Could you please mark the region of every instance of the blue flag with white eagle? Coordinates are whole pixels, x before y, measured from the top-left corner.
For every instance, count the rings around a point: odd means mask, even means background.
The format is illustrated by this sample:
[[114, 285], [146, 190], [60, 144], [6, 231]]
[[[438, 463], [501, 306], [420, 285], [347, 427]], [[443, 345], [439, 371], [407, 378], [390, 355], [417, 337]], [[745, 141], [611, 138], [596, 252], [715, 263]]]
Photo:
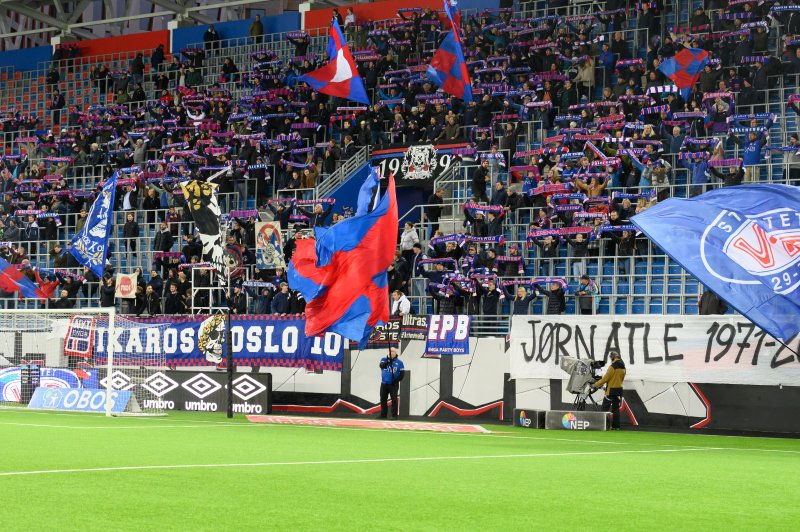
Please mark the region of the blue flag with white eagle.
[[106, 182], [89, 210], [84, 228], [73, 238], [69, 252], [75, 257], [78, 262], [89, 269], [99, 277], [103, 276], [104, 271], [114, 205], [117, 179], [116, 171]]
[[650, 208], [631, 218], [632, 223], [684, 268], [750, 320], [775, 338], [787, 342], [800, 332], [800, 187], [772, 184], [721, 188], [689, 199], [671, 198]]

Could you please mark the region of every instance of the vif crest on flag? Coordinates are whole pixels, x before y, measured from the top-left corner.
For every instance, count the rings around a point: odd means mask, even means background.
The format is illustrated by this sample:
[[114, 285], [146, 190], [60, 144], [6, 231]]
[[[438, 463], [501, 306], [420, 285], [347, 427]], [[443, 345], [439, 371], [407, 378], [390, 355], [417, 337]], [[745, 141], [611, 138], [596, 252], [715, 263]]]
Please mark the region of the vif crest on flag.
[[720, 188], [689, 199], [670, 198], [632, 217], [631, 222], [644, 232], [651, 240], [700, 281], [738, 311], [775, 338], [787, 342], [800, 332], [800, 222], [800, 187], [762, 184]]
[[725, 240], [722, 250], [729, 258], [758, 280], [729, 279], [716, 272], [712, 264], [708, 264], [709, 272], [728, 282], [740, 284], [754, 284], [765, 281], [776, 293], [787, 294], [800, 287], [800, 213], [788, 208], [780, 208], [749, 216], [743, 219], [738, 213], [731, 211], [723, 211], [703, 236], [701, 251], [705, 257], [705, 245], [709, 237], [720, 231]]

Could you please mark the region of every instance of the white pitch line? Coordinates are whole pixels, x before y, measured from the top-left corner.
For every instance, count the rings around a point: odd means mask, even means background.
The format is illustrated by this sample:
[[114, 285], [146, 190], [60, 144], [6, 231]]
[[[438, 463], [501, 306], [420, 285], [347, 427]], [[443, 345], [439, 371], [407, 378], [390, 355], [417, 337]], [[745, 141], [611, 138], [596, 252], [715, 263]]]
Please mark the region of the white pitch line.
[[131, 429], [135, 430], [150, 429], [177, 428], [216, 428], [225, 426], [232, 427], [249, 427], [254, 425], [239, 423], [226, 424], [222, 423], [218, 425], [163, 425], [156, 427], [150, 427], [138, 425], [128, 426], [78, 426], [60, 425], [42, 424], [24, 423], [0, 422], [0, 425], [19, 426], [25, 427], [46, 428], [71, 429], [78, 430], [110, 430]]
[[590, 456], [653, 453], [667, 453], [726, 450], [722, 448], [706, 447], [704, 448], [603, 451], [569, 452], [565, 453], [532, 453], [500, 455], [452, 456], [426, 457], [408, 457], [317, 461], [273, 462], [204, 464], [183, 464], [161, 465], [130, 466], [44, 470], [0, 472], [0, 477], [41, 475], [74, 473], [97, 472], [159, 470], [191, 469], [202, 468], [240, 468], [286, 466], [330, 465], [405, 462], [443, 461], [464, 460], [485, 460], [518, 458], [537, 458], [571, 456]]
[[[487, 433], [463, 433], [432, 431], [413, 431], [387, 428], [381, 429], [316, 425], [273, 424], [265, 423], [238, 423], [225, 421], [193, 420], [186, 425], [169, 425], [153, 426], [145, 425], [116, 427], [112, 426], [102, 426], [94, 427], [0, 422], [0, 425], [15, 425], [48, 428], [62, 428], [80, 430], [102, 430], [119, 428], [124, 429], [135, 429], [150, 430], [164, 428], [201, 428], [205, 426], [228, 427], [246, 427], [278, 428], [295, 427], [311, 429], [322, 429], [352, 431], [381, 432], [395, 434], [438, 435], [509, 439], [537, 441], [557, 441], [573, 443], [592, 443], [606, 445], [666, 446], [681, 449], [693, 449], [697, 446], [673, 444], [631, 441], [627, 442], [617, 442], [605, 440], [579, 439], [538, 436], [516, 436], [507, 434]], [[788, 438], [756, 436], [751, 437], [745, 436], [717, 435], [711, 434], [681, 434], [698, 438], [755, 438], [766, 440], [784, 440]], [[800, 450], [789, 450], [754, 448], [740, 448], [720, 447], [719, 450], [732, 450], [770, 452], [800, 454]], [[83, 417], [81, 413], [36, 412], [21, 408], [20, 412], [52, 416]], [[171, 419], [160, 417], [148, 417], [146, 422], [169, 422]], [[660, 434], [657, 432], [642, 432], [642, 434]], [[11, 411], [11, 407], [6, 407], [7, 411]]]

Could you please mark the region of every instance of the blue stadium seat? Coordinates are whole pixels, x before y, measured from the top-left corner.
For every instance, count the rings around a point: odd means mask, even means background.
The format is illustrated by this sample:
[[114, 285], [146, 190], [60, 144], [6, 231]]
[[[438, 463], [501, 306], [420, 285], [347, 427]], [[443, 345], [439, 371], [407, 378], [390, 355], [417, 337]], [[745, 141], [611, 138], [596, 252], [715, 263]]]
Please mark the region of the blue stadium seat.
[[668, 284], [668, 294], [680, 294], [681, 292], [681, 285], [680, 281], [671, 279]]
[[681, 314], [681, 308], [682, 310], [680, 298], [668, 298], [667, 303], [667, 314]]
[[594, 278], [597, 276], [598, 268], [597, 264], [595, 263], [592, 263], [588, 264], [586, 269], [587, 273], [590, 277]]
[[672, 262], [670, 262], [668, 269], [669, 274], [674, 274], [676, 275], [681, 273], [682, 269], [679, 264]]
[[618, 282], [617, 287], [617, 293], [622, 295], [626, 295], [630, 293], [630, 287], [628, 283], [626, 282]]
[[662, 314], [663, 312], [663, 308], [662, 304], [660, 300], [653, 300], [655, 301], [651, 301], [648, 307], [650, 315], [651, 314]]
[[634, 287], [633, 294], [639, 294], [643, 295], [648, 293], [648, 283], [643, 280], [638, 280], [634, 282]]
[[644, 298], [638, 298], [634, 297], [632, 304], [632, 311], [631, 309], [632, 314], [646, 314], [646, 309], [645, 302]]
[[628, 302], [627, 298], [617, 298], [615, 305], [615, 312], [618, 314], [629, 314], [628, 306]]
[[684, 304], [684, 314], [698, 314], [698, 307], [696, 303], [692, 303], [688, 301]]

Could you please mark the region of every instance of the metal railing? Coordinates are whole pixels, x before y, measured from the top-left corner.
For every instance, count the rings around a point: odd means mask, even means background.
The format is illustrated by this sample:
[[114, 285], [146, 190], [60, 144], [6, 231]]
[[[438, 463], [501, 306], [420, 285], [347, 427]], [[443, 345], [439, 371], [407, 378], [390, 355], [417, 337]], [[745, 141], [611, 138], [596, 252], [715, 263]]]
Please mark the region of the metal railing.
[[323, 198], [327, 197], [359, 168], [368, 161], [370, 151], [368, 147], [362, 147], [350, 158], [342, 161], [339, 167], [317, 186], [315, 199]]

